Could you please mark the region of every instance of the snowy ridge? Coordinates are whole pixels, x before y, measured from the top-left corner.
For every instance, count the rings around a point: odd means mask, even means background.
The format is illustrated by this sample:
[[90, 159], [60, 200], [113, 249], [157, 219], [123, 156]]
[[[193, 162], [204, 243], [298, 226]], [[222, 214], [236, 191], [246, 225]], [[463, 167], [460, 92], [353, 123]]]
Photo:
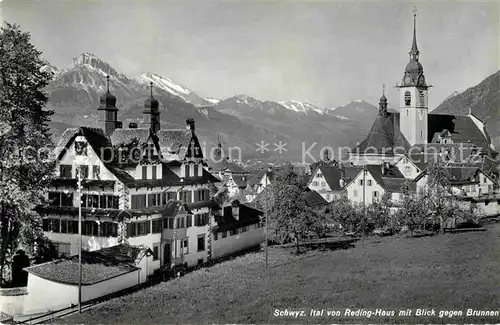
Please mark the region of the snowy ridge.
[[154, 73], [149, 72], [137, 75], [134, 80], [140, 84], [149, 85], [150, 82], [153, 82], [154, 86], [159, 88], [181, 98], [185, 101], [191, 103], [195, 105], [212, 105], [217, 103], [219, 101], [213, 100], [215, 99], [209, 100], [201, 97], [194, 92], [190, 89], [174, 82], [170, 79]]
[[296, 112], [300, 112], [306, 114], [306, 115], [312, 112], [314, 112], [320, 114], [324, 114], [325, 110], [309, 103], [301, 102], [293, 100], [289, 100], [287, 101], [279, 102], [281, 105], [288, 109]]

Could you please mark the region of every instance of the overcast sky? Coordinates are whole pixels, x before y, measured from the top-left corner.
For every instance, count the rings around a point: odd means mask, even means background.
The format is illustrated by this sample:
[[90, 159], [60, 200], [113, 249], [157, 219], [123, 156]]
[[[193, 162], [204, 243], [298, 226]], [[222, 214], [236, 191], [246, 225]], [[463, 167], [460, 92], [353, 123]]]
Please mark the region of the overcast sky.
[[283, 1], [252, 3], [248, 2], [182, 1], [33, 1], [5, 0], [0, 4], [3, 8], [3, 20], [20, 24], [22, 29], [31, 33], [33, 42], [51, 63], [60, 68], [83, 52], [94, 53], [109, 63], [116, 69], [130, 76], [140, 72], [151, 71], [167, 77], [196, 91], [203, 96], [223, 98], [242, 93], [264, 100], [301, 100], [328, 107], [342, 105], [351, 100], [363, 99], [376, 105], [381, 94], [382, 83], [387, 84], [389, 101], [397, 103], [397, 90], [392, 87], [401, 81], [411, 45], [413, 6], [417, 6], [417, 35], [420, 57], [428, 83], [434, 85], [430, 94], [429, 106], [432, 110], [446, 97], [455, 90], [463, 91], [498, 70], [500, 65], [500, 44], [499, 3], [437, 3], [423, 2], [398, 4], [394, 2], [370, 3]]

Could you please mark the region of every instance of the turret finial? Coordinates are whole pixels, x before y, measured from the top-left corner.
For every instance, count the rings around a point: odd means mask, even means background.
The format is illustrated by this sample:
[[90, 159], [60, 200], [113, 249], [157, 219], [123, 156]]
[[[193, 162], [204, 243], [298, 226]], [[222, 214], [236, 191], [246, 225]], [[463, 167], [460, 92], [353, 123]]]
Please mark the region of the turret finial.
[[107, 82], [107, 91], [109, 94], [109, 82], [110, 76], [108, 75], [106, 76]]
[[150, 92], [152, 98], [153, 96], [153, 83], [151, 80], [150, 85]]

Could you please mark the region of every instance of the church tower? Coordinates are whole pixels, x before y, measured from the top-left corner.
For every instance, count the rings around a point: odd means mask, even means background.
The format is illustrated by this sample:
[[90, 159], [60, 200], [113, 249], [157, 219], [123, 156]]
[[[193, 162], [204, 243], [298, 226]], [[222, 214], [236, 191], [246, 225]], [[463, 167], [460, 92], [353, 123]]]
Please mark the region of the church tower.
[[160, 121], [159, 102], [153, 96], [153, 82], [150, 82], [150, 97], [145, 100], [144, 105], [144, 109], [143, 114], [148, 115], [149, 115], [149, 125], [152, 132], [156, 134], [160, 129]]
[[113, 133], [115, 129], [121, 127], [121, 122], [117, 121], [117, 114], [118, 110], [116, 107], [116, 97], [110, 93], [109, 82], [109, 74], [106, 78], [107, 84], [107, 91], [100, 96], [99, 100], [98, 115], [98, 119], [104, 126], [104, 132], [109, 136]]
[[419, 61], [419, 52], [416, 39], [416, 10], [414, 10], [413, 40], [411, 49], [409, 53], [409, 62], [406, 67], [402, 83], [398, 86], [400, 93], [400, 130], [410, 145], [423, 144], [428, 142], [428, 91], [429, 87], [426, 83], [423, 71], [423, 67]]

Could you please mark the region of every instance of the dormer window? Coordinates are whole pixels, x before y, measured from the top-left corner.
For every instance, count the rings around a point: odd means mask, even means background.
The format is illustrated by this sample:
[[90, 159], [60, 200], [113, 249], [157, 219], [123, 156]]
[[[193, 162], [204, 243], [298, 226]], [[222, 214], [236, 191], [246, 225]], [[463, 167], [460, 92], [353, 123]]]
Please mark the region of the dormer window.
[[87, 154], [87, 143], [82, 141], [76, 141], [75, 144], [74, 149], [75, 147], [75, 155], [80, 156], [86, 156]]
[[411, 95], [410, 91], [406, 91], [404, 96], [405, 98], [405, 104], [406, 106], [410, 106], [411, 104]]

